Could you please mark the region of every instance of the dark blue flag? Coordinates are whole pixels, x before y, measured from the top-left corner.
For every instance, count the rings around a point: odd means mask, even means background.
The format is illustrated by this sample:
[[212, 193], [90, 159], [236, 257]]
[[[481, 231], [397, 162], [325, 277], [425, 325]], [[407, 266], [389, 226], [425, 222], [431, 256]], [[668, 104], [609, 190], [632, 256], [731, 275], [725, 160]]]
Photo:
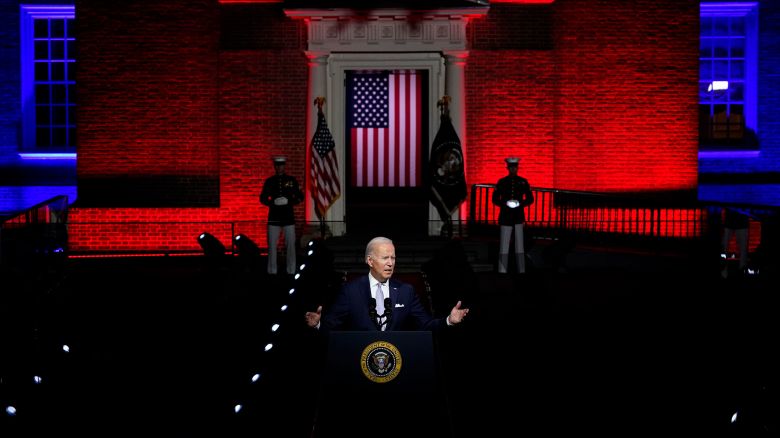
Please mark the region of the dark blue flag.
[[429, 167], [429, 173], [431, 188], [431, 201], [437, 209], [443, 220], [448, 222], [451, 215], [467, 197], [467, 190], [464, 169], [464, 162], [460, 140], [447, 113], [441, 114], [441, 123], [432, 145]]

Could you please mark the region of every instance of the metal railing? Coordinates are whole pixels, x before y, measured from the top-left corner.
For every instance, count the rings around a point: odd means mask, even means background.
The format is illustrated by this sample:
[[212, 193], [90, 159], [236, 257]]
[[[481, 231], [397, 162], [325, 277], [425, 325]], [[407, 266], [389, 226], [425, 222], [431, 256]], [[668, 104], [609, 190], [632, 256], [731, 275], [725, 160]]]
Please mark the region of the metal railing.
[[67, 233], [68, 197], [64, 195], [60, 195], [40, 203], [4, 220], [0, 225], [0, 266], [18, 265], [32, 258], [39, 258], [64, 253], [67, 248]]
[[[534, 203], [526, 207], [526, 223], [537, 237], [554, 236], [563, 231], [573, 232], [580, 236], [625, 236], [675, 238], [675, 239], [700, 237], [707, 229], [707, 209], [693, 201], [685, 199], [660, 199], [656, 197], [637, 195], [624, 195], [571, 191], [542, 188], [532, 188]], [[472, 186], [469, 221], [469, 231], [472, 235], [497, 227], [500, 207], [492, 203], [492, 196], [495, 188], [495, 184], [476, 184]]]

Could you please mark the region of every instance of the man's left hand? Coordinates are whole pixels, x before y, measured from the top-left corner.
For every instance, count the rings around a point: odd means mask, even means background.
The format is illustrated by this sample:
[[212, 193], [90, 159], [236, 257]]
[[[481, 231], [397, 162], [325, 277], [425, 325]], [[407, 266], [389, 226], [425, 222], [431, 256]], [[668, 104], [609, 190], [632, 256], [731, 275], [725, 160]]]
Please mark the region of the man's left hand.
[[463, 318], [468, 314], [469, 310], [468, 308], [461, 308], [462, 302], [458, 301], [456, 305], [452, 309], [448, 318], [450, 324], [457, 324], [462, 322]]

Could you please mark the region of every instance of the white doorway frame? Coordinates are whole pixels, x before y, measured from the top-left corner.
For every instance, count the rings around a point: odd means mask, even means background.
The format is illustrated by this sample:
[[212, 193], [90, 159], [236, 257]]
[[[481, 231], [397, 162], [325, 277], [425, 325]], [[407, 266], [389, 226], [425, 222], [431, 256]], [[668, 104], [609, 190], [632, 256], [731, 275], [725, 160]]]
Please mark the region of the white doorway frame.
[[[328, 215], [333, 214], [334, 218], [344, 218], [346, 213], [346, 167], [351, 163], [347, 163], [345, 122], [346, 110], [345, 82], [347, 70], [422, 70], [428, 72], [428, 111], [427, 115], [428, 133], [427, 144], [422, 146], [423, 151], [428, 151], [440, 124], [439, 112], [435, 103], [445, 94], [445, 80], [444, 59], [440, 53], [331, 53], [328, 58], [326, 90], [330, 98], [326, 103], [327, 114], [329, 114], [329, 124], [336, 146], [335, 151], [340, 164], [339, 172], [342, 183], [342, 195], [330, 209]], [[439, 219], [438, 213], [429, 201], [428, 213], [429, 223], [428, 230], [429, 234], [439, 231], [434, 222]], [[332, 230], [336, 235], [347, 231], [345, 224], [343, 230]]]
[[[366, 14], [357, 14], [351, 9], [284, 9], [289, 18], [306, 20], [308, 45], [305, 53], [309, 61], [308, 106], [318, 97], [326, 97], [325, 109], [329, 127], [336, 143], [336, 152], [339, 163], [339, 176], [344, 187], [346, 161], [344, 124], [345, 112], [344, 80], [347, 70], [375, 69], [380, 70], [409, 69], [428, 71], [428, 90], [429, 115], [428, 147], [432, 143], [440, 124], [439, 112], [435, 104], [445, 95], [451, 96], [450, 115], [465, 154], [468, 144], [466, 129], [465, 80], [465, 66], [468, 56], [466, 26], [470, 19], [487, 15], [490, 6], [477, 4], [469, 7], [434, 9], [372, 9]], [[345, 195], [343, 186], [341, 196], [331, 205], [323, 219], [332, 235], [346, 234], [345, 213]], [[437, 211], [429, 201], [428, 235], [439, 235], [442, 222]], [[319, 220], [313, 208], [313, 200], [307, 195], [305, 212], [308, 226], [318, 228]], [[310, 106], [307, 110], [307, 139], [311, 139], [317, 124], [316, 113]], [[453, 218], [462, 218], [461, 207], [451, 214]], [[310, 153], [307, 149], [307, 163]]]

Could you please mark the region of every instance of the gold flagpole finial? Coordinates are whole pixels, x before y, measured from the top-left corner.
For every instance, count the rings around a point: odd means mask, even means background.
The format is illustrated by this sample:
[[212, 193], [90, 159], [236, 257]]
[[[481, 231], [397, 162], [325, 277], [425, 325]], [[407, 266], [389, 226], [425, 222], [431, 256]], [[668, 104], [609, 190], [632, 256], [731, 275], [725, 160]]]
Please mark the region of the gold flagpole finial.
[[314, 103], [317, 107], [320, 112], [326, 100], [325, 97], [324, 97], [321, 96], [314, 99]]
[[447, 115], [449, 114], [449, 104], [451, 101], [451, 97], [447, 95], [445, 95], [437, 102], [437, 106], [439, 107], [442, 114]]

